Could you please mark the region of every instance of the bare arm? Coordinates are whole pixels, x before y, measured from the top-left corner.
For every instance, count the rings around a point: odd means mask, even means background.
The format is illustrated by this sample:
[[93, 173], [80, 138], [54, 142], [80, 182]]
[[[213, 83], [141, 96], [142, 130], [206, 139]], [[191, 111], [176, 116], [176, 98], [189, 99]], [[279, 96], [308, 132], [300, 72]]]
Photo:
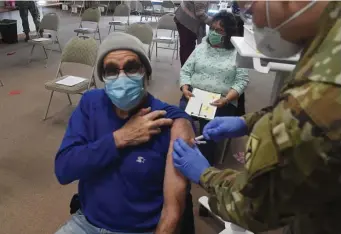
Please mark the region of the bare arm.
[[198, 19], [202, 22], [206, 23], [206, 24], [210, 25], [212, 21], [212, 17], [207, 14], [206, 11], [208, 7], [209, 2], [199, 1], [194, 1], [195, 14]]
[[230, 89], [227, 95], [226, 94], [226, 99], [227, 97], [228, 101], [232, 101], [237, 99], [239, 98], [239, 94], [236, 90], [232, 89]]
[[186, 119], [178, 119], [175, 120], [171, 129], [171, 140], [167, 157], [166, 167], [165, 171], [164, 188], [164, 203], [160, 220], [155, 233], [158, 234], [166, 234], [175, 233], [179, 225], [180, 221], [185, 205], [186, 192], [187, 182], [186, 178], [182, 175], [174, 168], [173, 163], [172, 155], [173, 147], [173, 143], [175, 139], [180, 138], [184, 139], [189, 144], [194, 137], [194, 132], [191, 123]]

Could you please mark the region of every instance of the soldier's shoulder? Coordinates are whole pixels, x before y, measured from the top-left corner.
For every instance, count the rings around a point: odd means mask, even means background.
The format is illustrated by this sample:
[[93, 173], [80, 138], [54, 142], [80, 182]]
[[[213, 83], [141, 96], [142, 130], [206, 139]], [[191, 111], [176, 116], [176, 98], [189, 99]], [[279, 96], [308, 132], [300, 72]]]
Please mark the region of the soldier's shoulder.
[[[320, 30], [315, 38], [311, 44], [307, 51], [308, 55], [302, 58], [307, 60], [301, 70], [302, 71], [307, 70], [307, 77], [309, 80], [328, 83], [330, 84], [341, 85], [341, 17], [341, 2], [331, 2], [321, 20]], [[309, 51], [313, 55], [309, 57]], [[301, 72], [300, 75], [304, 75], [304, 72]]]
[[341, 139], [341, 86], [325, 82], [313, 81], [309, 81], [303, 85], [286, 90], [285, 95], [286, 100], [283, 105], [283, 111], [290, 108], [290, 111], [297, 119], [302, 124], [308, 122], [324, 135], [328, 136], [330, 139], [334, 140]]
[[326, 36], [325, 40], [322, 43], [319, 49], [314, 57], [314, 63], [311, 74], [310, 73], [309, 79], [315, 81], [319, 81], [339, 85], [341, 85], [341, 8], [340, 11], [340, 19], [333, 27]]
[[331, 2], [328, 6], [325, 12], [321, 18], [321, 27], [316, 37], [312, 42], [309, 47], [303, 55], [294, 74], [294, 78], [291, 86], [284, 90], [287, 99], [286, 106], [291, 109], [294, 114], [299, 117], [300, 121], [309, 121], [330, 137], [334, 139], [340, 139], [341, 133], [341, 2]]

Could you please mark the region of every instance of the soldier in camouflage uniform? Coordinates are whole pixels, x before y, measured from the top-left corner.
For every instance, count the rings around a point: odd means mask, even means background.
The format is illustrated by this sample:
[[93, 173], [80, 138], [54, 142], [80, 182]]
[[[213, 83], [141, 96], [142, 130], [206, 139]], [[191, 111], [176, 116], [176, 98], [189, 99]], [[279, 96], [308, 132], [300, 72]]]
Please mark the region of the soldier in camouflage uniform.
[[[262, 232], [285, 226], [284, 233], [305, 234], [332, 234], [341, 233], [341, 75], [341, 2], [317, 2], [308, 14], [313, 14], [314, 21], [307, 20], [309, 16], [305, 15], [299, 20], [305, 20], [308, 28], [318, 25], [304, 49], [289, 82], [285, 85], [275, 105], [255, 113], [248, 114], [238, 120], [234, 117], [225, 118], [225, 131], [224, 136], [228, 137], [250, 134], [246, 149], [246, 158], [245, 171], [235, 171], [230, 169], [220, 170], [210, 167], [196, 147], [191, 147], [179, 140], [174, 144], [173, 162], [180, 172], [193, 181], [199, 183], [210, 194], [209, 205], [213, 212], [221, 216], [224, 220], [232, 222], [256, 233]], [[253, 22], [264, 20], [264, 12], [257, 8], [261, 6], [262, 2], [256, 2]], [[238, 128], [239, 121], [243, 121], [245, 126], [245, 133], [242, 127]], [[214, 137], [214, 131], [206, 132], [206, 137]], [[282, 4], [303, 4], [295, 1]], [[224, 123], [219, 123], [214, 126], [218, 129]], [[294, 36], [299, 37], [301, 32], [296, 31]], [[323, 13], [319, 12], [318, 7], [322, 7]], [[281, 2], [271, 2], [271, 6]], [[283, 6], [282, 10], [289, 9]]]
[[29, 29], [28, 15], [28, 11], [30, 12], [34, 22], [36, 29], [37, 34], [39, 31], [40, 18], [40, 14], [39, 10], [35, 1], [17, 1], [17, 3], [16, 3], [19, 9], [20, 16], [22, 20], [22, 24], [24, 32], [26, 36], [25, 41], [27, 41], [30, 39], [29, 37], [30, 27]]

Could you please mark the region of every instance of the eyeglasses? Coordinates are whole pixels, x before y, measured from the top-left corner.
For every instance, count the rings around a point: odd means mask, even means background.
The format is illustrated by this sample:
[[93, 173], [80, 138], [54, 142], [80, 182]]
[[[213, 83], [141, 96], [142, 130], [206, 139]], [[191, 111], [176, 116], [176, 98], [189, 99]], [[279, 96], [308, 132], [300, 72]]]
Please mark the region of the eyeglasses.
[[110, 63], [108, 64], [104, 67], [102, 76], [103, 80], [112, 80], [117, 79], [122, 71], [123, 71], [126, 76], [130, 78], [134, 78], [136, 75], [137, 74], [144, 74], [144, 68], [142, 64], [135, 61], [128, 61], [123, 67], [123, 69], [117, 68], [119, 67], [115, 64]]

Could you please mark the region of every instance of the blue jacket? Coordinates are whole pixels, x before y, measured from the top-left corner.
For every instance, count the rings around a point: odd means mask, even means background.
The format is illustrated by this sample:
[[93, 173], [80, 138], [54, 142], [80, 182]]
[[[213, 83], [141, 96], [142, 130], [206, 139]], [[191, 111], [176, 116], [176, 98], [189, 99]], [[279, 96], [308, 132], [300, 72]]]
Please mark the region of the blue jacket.
[[[60, 184], [67, 184], [79, 179], [79, 193], [82, 211], [90, 223], [100, 228], [104, 228], [113, 232], [147, 232], [155, 229], [159, 221], [163, 203], [163, 185], [165, 166], [170, 139], [170, 127], [164, 128], [160, 134], [154, 137], [148, 142], [139, 146], [117, 149], [113, 138], [113, 132], [121, 128], [129, 119], [120, 119], [113, 110], [113, 105], [103, 89], [86, 92], [83, 96], [78, 106], [72, 115], [62, 143], [55, 160], [55, 172]], [[151, 107], [152, 111], [157, 110], [163, 110], [167, 111], [166, 117], [174, 119], [181, 118], [191, 119], [188, 115], [177, 107], [166, 104], [148, 94], [147, 100], [144, 107]]]

